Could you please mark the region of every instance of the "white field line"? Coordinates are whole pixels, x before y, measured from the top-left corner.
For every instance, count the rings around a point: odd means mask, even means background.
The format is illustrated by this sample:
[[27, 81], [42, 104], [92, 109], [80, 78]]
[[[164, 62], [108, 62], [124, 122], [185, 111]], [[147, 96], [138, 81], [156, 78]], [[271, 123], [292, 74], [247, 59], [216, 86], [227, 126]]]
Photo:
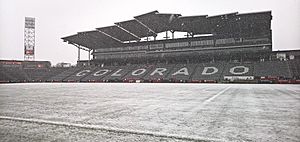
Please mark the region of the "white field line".
[[203, 106], [209, 103], [217, 97], [222, 94], [226, 91], [230, 89], [231, 87], [232, 86], [228, 86], [228, 87], [219, 92], [213, 96], [203, 102], [202, 105]]
[[0, 116], [0, 119], [5, 120], [17, 121], [24, 122], [35, 123], [39, 124], [54, 125], [68, 127], [73, 127], [85, 129], [89, 129], [96, 130], [112, 132], [117, 133], [124, 133], [140, 135], [144, 135], [156, 137], [172, 138], [177, 139], [192, 141], [204, 141], [202, 142], [210, 141], [214, 141], [219, 142], [224, 141], [226, 140], [215, 139], [202, 137], [194, 136], [189, 136], [173, 134], [162, 133], [158, 132], [144, 131], [139, 130], [123, 129], [119, 128], [102, 126], [98, 125], [80, 124], [73, 123], [67, 122], [63, 122], [46, 120], [30, 118], [11, 117], [7, 116]]

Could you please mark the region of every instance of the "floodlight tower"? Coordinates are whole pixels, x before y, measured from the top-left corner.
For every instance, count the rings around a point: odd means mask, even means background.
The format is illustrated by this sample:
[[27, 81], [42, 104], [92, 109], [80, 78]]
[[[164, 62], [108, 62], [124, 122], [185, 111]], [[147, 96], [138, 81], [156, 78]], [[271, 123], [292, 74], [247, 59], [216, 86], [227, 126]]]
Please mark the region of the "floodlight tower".
[[35, 56], [34, 57], [35, 41], [35, 18], [27, 17], [25, 17], [25, 21], [24, 38], [24, 60], [29, 60], [33, 61]]

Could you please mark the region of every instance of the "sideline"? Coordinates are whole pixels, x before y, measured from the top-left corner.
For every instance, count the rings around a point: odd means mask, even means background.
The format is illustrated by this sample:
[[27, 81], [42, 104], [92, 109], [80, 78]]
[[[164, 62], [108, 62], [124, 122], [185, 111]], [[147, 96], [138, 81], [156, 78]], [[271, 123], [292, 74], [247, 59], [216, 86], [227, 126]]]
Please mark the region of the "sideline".
[[125, 133], [139, 135], [146, 135], [156, 137], [160, 137], [178, 139], [183, 140], [194, 141], [205, 142], [209, 142], [213, 141], [218, 142], [224, 141], [225, 140], [221, 140], [208, 138], [193, 136], [188, 136], [172, 134], [162, 133], [158, 132], [144, 131], [137, 130], [123, 129], [118, 128], [101, 126], [97, 125], [81, 124], [65, 122], [52, 121], [48, 120], [23, 118], [18, 117], [0, 116], [0, 120], [7, 120], [24, 122], [40, 124], [52, 125], [68, 127], [74, 127], [84, 129], [88, 129], [105, 131], [117, 133]]

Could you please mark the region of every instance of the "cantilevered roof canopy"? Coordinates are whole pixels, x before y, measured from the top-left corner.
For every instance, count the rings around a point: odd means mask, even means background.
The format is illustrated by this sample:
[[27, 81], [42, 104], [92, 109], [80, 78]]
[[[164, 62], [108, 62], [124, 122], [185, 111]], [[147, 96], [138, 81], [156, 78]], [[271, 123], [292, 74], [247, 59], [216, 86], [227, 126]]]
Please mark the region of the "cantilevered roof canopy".
[[252, 13], [238, 14], [237, 12], [219, 15], [211, 16], [204, 15], [196, 16], [181, 16], [181, 14], [172, 14], [160, 13], [157, 11], [153, 11], [148, 13], [136, 16], [131, 20], [120, 22], [118, 22], [111, 26], [98, 28], [95, 30], [84, 32], [80, 32], [77, 34], [61, 38], [66, 42], [83, 46], [90, 49], [106, 48], [117, 47], [123, 47], [126, 41], [139, 41], [141, 38], [153, 36], [156, 37], [158, 33], [169, 31], [175, 31], [186, 32], [190, 33], [194, 35], [203, 34], [211, 34], [214, 36], [235, 37], [236, 36], [250, 36], [254, 34], [267, 34], [270, 32], [271, 24], [270, 20], [272, 20], [271, 11], [260, 12]]
[[117, 39], [123, 41], [127, 41], [138, 40], [140, 39], [136, 36], [135, 36], [132, 34], [122, 29], [115, 25], [113, 26], [104, 27], [100, 28], [97, 28], [97, 30], [101, 31]]
[[176, 18], [173, 22], [171, 26], [172, 26], [172, 30], [176, 31], [187, 32], [195, 34], [206, 34], [211, 32], [210, 29], [210, 24], [208, 20], [207, 19], [207, 15], [203, 15], [201, 16], [183, 16]]
[[98, 31], [94, 30], [93, 31], [79, 32], [78, 34], [62, 38], [65, 42], [66, 41], [80, 45], [91, 49], [104, 48], [119, 46], [121, 46], [122, 43], [113, 39], [114, 38], [109, 37], [106, 35]]
[[166, 31], [172, 30], [171, 25], [174, 19], [182, 15], [178, 14], [166, 14], [158, 13], [158, 11], [154, 11], [152, 12], [137, 16], [133, 17], [139, 22], [142, 24], [146, 25], [149, 29], [150, 30], [156, 33], [158, 33]]
[[68, 42], [70, 44], [74, 44], [86, 47], [92, 49], [93, 49], [93, 45], [91, 43], [87, 42], [84, 41], [86, 40], [81, 39], [78, 34], [74, 34], [76, 35], [73, 35], [61, 38], [65, 41], [63, 42]]
[[129, 32], [141, 38], [144, 37], [151, 36], [155, 36], [156, 34], [156, 33], [149, 31], [149, 29], [145, 26], [144, 26], [141, 24], [135, 19], [133, 20], [126, 21], [115, 23], [115, 24], [121, 27], [122, 28], [123, 28]]

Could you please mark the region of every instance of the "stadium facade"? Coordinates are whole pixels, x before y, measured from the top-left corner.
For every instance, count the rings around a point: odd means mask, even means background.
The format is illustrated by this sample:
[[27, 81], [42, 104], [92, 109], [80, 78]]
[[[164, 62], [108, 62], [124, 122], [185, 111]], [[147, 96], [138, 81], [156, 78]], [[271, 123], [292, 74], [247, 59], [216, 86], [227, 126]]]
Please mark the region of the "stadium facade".
[[[78, 66], [73, 68], [63, 69], [58, 73], [49, 77], [42, 81], [89, 82], [244, 82], [248, 83], [267, 82], [290, 83], [299, 83], [300, 71], [300, 51], [272, 51], [272, 37], [271, 22], [272, 18], [271, 11], [239, 14], [238, 12], [212, 16], [205, 15], [195, 16], [183, 16], [180, 14], [167, 14], [155, 11], [136, 16], [131, 20], [116, 23], [112, 26], [102, 27], [90, 31], [80, 32], [76, 34], [61, 38], [66, 42], [73, 45], [78, 48]], [[85, 50], [94, 57], [90, 60], [80, 60], [80, 50]], [[177, 32], [186, 32], [185, 38], [174, 38]], [[165, 33], [164, 39], [157, 39], [158, 35]]]

